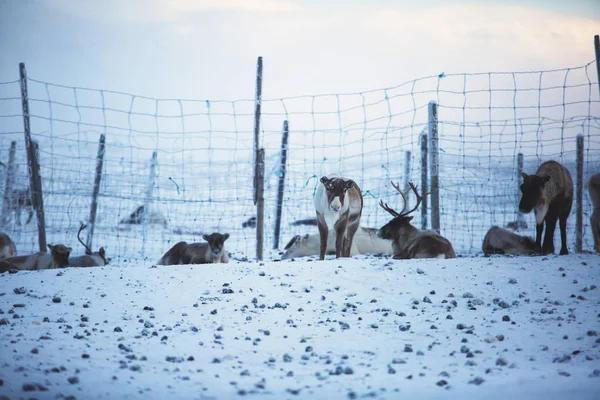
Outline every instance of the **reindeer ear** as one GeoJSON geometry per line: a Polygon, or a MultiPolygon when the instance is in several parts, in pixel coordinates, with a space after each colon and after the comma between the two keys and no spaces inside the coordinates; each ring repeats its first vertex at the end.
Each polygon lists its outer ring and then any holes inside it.
{"type": "Polygon", "coordinates": [[[413,218],[413,216],[410,216],[406,217],[408,222],[410,222],[413,218]]]}
{"type": "Polygon", "coordinates": [[[202,238],[206,241],[208,241],[208,237],[210,236],[207,235],[202,235],[202,238]]]}
{"type": "Polygon", "coordinates": [[[326,184],[330,181],[329,180],[326,176],[322,176],[324,177],[321,177],[320,182],[324,184],[326,184]]]}
{"type": "Polygon", "coordinates": [[[346,180],[346,188],[348,189],[352,188],[355,184],[356,183],[352,180],[348,180],[347,182],[346,180]]]}
{"type": "Polygon", "coordinates": [[[230,236],[230,234],[228,233],[226,233],[222,236],[224,236],[224,241],[227,240],[230,236]]]}
{"type": "Polygon", "coordinates": [[[99,254],[103,257],[105,257],[105,250],[102,246],[99,250],[99,254]]]}
{"type": "Polygon", "coordinates": [[[548,175],[544,175],[543,178],[542,182],[545,184],[547,182],[552,178],[548,175]]]}
{"type": "Polygon", "coordinates": [[[525,181],[528,177],[528,175],[526,173],[522,172],[522,176],[525,181]]]}
{"type": "Polygon", "coordinates": [[[51,252],[52,250],[53,252],[53,246],[49,244],[47,245],[51,252]]]}

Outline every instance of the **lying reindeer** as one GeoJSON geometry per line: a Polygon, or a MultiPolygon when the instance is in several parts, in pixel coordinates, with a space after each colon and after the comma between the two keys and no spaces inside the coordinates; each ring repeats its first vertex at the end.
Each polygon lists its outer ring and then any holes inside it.
{"type": "MultiPolygon", "coordinates": [[[[351,255],[364,254],[370,253],[373,254],[393,254],[392,241],[390,240],[382,239],[377,236],[377,229],[369,228],[359,227],[354,237],[351,249],[351,255]]],[[[284,247],[285,252],[280,259],[284,260],[299,257],[318,255],[320,248],[320,234],[307,235],[302,236],[297,235],[284,247]]],[[[335,254],[335,233],[329,232],[328,244],[326,254],[335,254]]]]}
{"type": "Polygon", "coordinates": [[[496,226],[492,226],[486,234],[483,241],[482,248],[485,256],[496,254],[519,255],[535,255],[539,254],[537,246],[533,238],[521,236],[506,229],[496,226]]]}
{"type": "Polygon", "coordinates": [[[197,264],[222,263],[228,263],[229,257],[227,252],[224,247],[224,242],[229,238],[230,234],[213,233],[209,235],[203,235],[202,237],[208,243],[194,243],[180,242],[176,244],[159,260],[158,265],[174,265],[197,264]]]}
{"type": "Polygon", "coordinates": [[[586,187],[588,191],[593,204],[593,211],[590,220],[594,241],[594,248],[596,252],[600,252],[600,172],[590,177],[586,182],[586,187]]]}
{"type": "Polygon", "coordinates": [[[15,244],[7,234],[0,233],[0,259],[3,259],[13,257],[17,255],[15,244]]]}
{"type": "Polygon", "coordinates": [[[104,266],[108,264],[105,255],[105,251],[103,247],[100,247],[99,251],[93,253],[89,247],[81,240],[80,235],[81,231],[88,225],[82,223],[77,235],[78,240],[84,247],[86,251],[86,255],[80,256],[70,257],[69,262],[70,266],[79,267],[85,267],[104,266]]]}
{"type": "Polygon", "coordinates": [[[0,272],[5,272],[11,269],[24,270],[37,270],[63,268],[69,266],[69,255],[72,249],[61,244],[55,245],[54,246],[49,244],[50,253],[44,252],[40,252],[27,256],[18,256],[5,259],[0,264],[0,272]]]}
{"type": "Polygon", "coordinates": [[[563,166],[555,161],[548,161],[541,164],[534,175],[528,175],[522,172],[523,182],[520,188],[522,193],[519,209],[522,213],[528,213],[534,210],[536,221],[536,245],[541,248],[543,254],[549,254],[554,252],[554,233],[558,219],[561,235],[561,246],[560,255],[568,254],[566,239],[566,224],[571,210],[573,199],[573,183],[570,172],[563,166]],[[541,240],[545,222],[546,229],[543,244],[541,240]]]}
{"type": "Polygon", "coordinates": [[[339,177],[332,177],[322,176],[314,197],[314,201],[320,237],[320,260],[324,260],[327,247],[330,229],[335,230],[335,250],[336,258],[343,257],[350,257],[353,238],[359,226],[363,205],[363,197],[360,189],[354,181],[339,177]]]}
{"type": "Polygon", "coordinates": [[[417,203],[413,209],[405,212],[407,205],[406,194],[401,191],[398,185],[391,182],[392,186],[401,194],[404,204],[402,211],[399,213],[392,209],[387,204],[380,201],[379,205],[394,217],[391,221],[378,230],[378,235],[380,238],[393,240],[394,259],[431,258],[455,258],[456,255],[450,242],[445,238],[433,231],[423,231],[411,225],[410,222],[413,217],[408,215],[417,209],[423,199],[419,194],[414,184],[409,181],[409,185],[417,198],[417,203]]]}

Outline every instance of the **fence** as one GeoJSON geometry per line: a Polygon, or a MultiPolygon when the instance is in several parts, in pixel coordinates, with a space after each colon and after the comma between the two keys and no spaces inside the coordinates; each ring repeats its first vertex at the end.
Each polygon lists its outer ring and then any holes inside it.
{"type": "MultiPolygon", "coordinates": [[[[274,244],[281,248],[294,234],[317,233],[315,227],[294,223],[314,216],[312,197],[320,175],[338,173],[358,181],[364,196],[363,226],[379,227],[390,219],[377,204],[381,198],[393,207],[400,206],[398,195],[388,182],[412,180],[432,191],[428,203],[414,219],[415,226],[439,229],[461,254],[477,254],[488,227],[519,221],[522,234],[535,235],[534,215],[521,216],[517,211],[520,162],[524,171],[532,174],[541,162],[553,158],[569,168],[575,181],[577,174],[577,136],[582,137],[583,162],[580,175],[584,179],[600,170],[600,105],[596,62],[584,66],[545,71],[443,74],[408,81],[397,86],[357,93],[312,95],[278,99],[251,98],[231,101],[159,99],[111,91],[65,86],[28,78],[0,83],[0,155],[6,179],[0,179],[0,188],[5,195],[1,228],[13,237],[21,254],[36,250],[40,243],[36,221],[42,219],[48,243],[64,243],[76,247],[76,236],[81,221],[96,220],[87,240],[95,247],[104,246],[112,260],[156,259],[178,240],[199,241],[203,233],[230,232],[228,248],[238,260],[257,256],[257,232],[253,218],[257,213],[254,175],[259,147],[264,149],[264,247],[268,257],[275,257],[274,244]],[[23,132],[24,114],[29,117],[31,140],[38,144],[43,213],[27,224],[25,211],[18,217],[9,198],[34,186],[29,181],[27,157],[36,155],[26,149],[23,132]],[[24,113],[20,88],[25,80],[29,109],[24,113]],[[430,116],[434,108],[438,118],[430,116]]],[[[588,251],[594,247],[588,218],[592,210],[588,195],[582,197],[581,248],[588,251]]],[[[570,217],[568,228],[569,248],[575,250],[576,217],[570,217]]]]}

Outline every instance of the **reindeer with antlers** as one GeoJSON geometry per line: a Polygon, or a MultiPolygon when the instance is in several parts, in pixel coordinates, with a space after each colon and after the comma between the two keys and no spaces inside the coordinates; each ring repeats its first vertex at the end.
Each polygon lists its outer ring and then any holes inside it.
{"type": "Polygon", "coordinates": [[[92,252],[90,248],[84,243],[80,237],[81,231],[86,228],[87,225],[82,223],[78,232],[77,237],[79,241],[84,247],[86,251],[86,254],[82,256],[70,257],[69,262],[70,266],[79,267],[85,267],[104,266],[108,264],[108,262],[106,258],[105,249],[101,246],[98,252],[92,252]]]}
{"type": "Polygon", "coordinates": [[[423,231],[409,224],[413,217],[408,215],[417,209],[422,201],[423,197],[419,195],[416,187],[412,182],[408,182],[410,187],[405,193],[400,190],[399,185],[391,182],[392,186],[399,192],[403,199],[404,205],[402,211],[398,213],[382,201],[378,204],[395,218],[379,229],[378,234],[380,238],[393,240],[394,259],[431,258],[455,258],[456,256],[451,243],[445,238],[433,231],[423,231]],[[406,196],[409,190],[413,191],[417,198],[417,203],[413,209],[406,211],[407,205],[406,196]]]}

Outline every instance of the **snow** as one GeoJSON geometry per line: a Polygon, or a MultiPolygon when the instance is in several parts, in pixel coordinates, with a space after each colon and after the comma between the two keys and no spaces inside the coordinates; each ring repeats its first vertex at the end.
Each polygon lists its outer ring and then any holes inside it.
{"type": "Polygon", "coordinates": [[[196,399],[246,397],[280,399],[306,398],[451,399],[459,398],[512,399],[594,399],[600,392],[600,282],[600,256],[589,254],[531,257],[475,257],[444,260],[395,260],[366,256],[321,262],[308,258],[282,262],[238,262],[215,265],[167,266],[128,262],[95,268],[71,268],[0,275],[0,398],[37,398],[118,399],[125,398],[196,399]],[[14,292],[24,287],[24,294],[14,292]]]}

